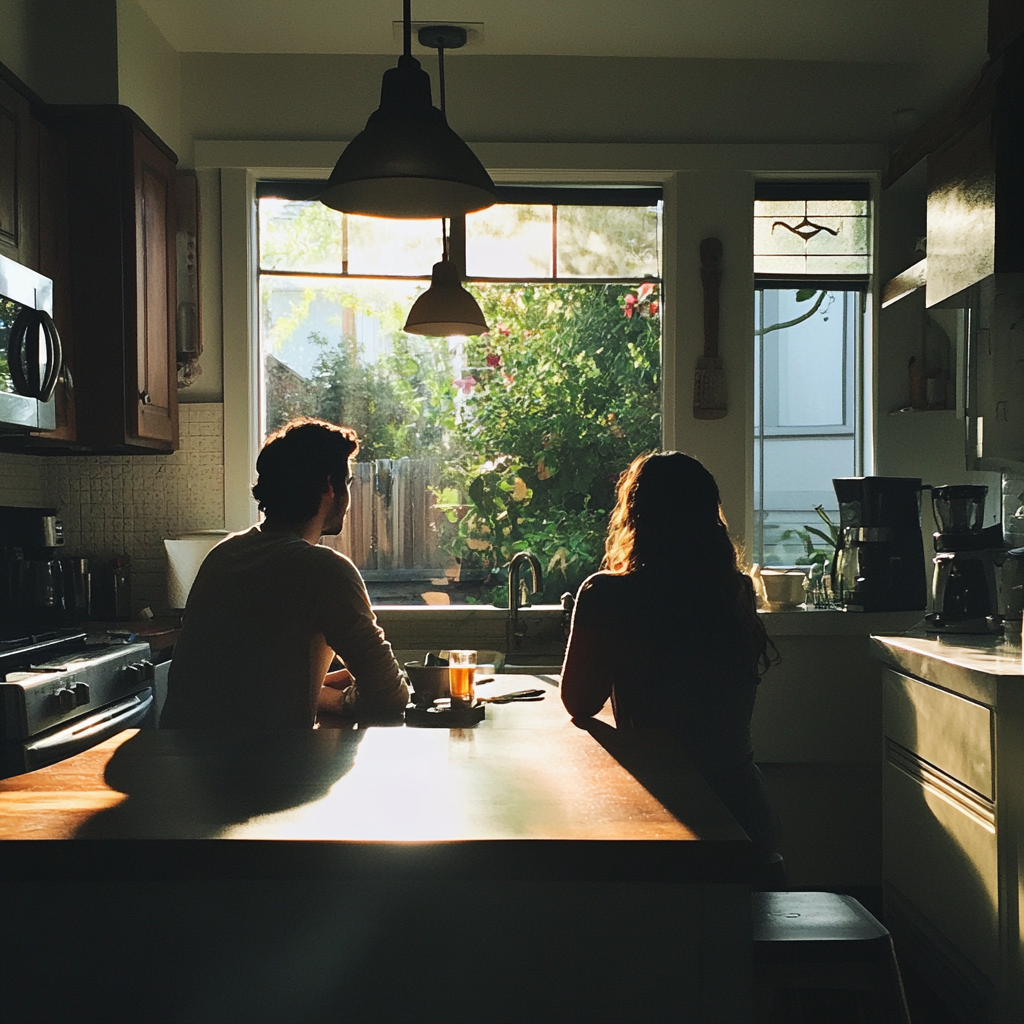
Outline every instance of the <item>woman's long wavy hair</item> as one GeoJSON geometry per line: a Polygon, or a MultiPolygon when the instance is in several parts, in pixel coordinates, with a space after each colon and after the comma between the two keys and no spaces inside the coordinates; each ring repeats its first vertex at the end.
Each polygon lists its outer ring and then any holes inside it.
{"type": "Polygon", "coordinates": [[[779,657],[758,616],[749,579],[740,572],[738,555],[721,508],[719,489],[713,475],[697,460],[680,452],[650,453],[637,456],[618,480],[616,504],[610,518],[602,568],[617,575],[641,573],[670,592],[700,590],[702,607],[715,615],[724,629],[738,631],[741,651],[751,656],[762,672],[779,657]]]}

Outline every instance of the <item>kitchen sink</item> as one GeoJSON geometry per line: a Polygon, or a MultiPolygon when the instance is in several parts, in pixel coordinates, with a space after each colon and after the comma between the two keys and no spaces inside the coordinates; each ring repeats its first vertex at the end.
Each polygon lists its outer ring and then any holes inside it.
{"type": "Polygon", "coordinates": [[[561,659],[549,654],[531,656],[514,652],[506,657],[504,664],[496,670],[500,674],[519,674],[556,675],[561,672],[561,659]]]}

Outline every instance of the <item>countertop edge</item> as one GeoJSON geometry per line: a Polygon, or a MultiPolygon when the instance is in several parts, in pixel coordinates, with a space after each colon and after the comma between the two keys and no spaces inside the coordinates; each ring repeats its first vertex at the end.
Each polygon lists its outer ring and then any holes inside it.
{"type": "Polygon", "coordinates": [[[689,842],[674,840],[574,840],[531,839],[471,840],[414,843],[212,839],[188,840],[149,839],[145,840],[9,840],[0,842],[0,875],[7,881],[97,880],[274,879],[403,878],[433,882],[481,883],[490,880],[530,880],[568,882],[639,881],[746,884],[751,878],[753,854],[748,840],[704,840],[689,842]]]}

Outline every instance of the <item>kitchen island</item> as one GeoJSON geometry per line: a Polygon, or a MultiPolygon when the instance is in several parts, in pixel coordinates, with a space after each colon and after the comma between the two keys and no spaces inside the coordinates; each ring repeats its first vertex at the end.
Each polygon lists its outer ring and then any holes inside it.
{"type": "Polygon", "coordinates": [[[580,727],[567,719],[551,677],[503,677],[480,692],[543,687],[544,701],[487,707],[487,720],[471,730],[381,726],[269,734],[127,733],[59,765],[0,784],[0,855],[6,892],[3,937],[8,1007],[22,1005],[31,1019],[264,1020],[744,1020],[749,1012],[749,841],[709,789],[661,733],[619,733],[601,718],[580,727]],[[67,954],[58,973],[39,978],[38,950],[51,947],[55,935],[67,954]]]}

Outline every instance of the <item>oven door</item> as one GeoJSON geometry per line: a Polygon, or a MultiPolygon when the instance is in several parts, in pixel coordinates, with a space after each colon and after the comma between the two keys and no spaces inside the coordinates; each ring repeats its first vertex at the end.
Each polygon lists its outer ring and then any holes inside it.
{"type": "Polygon", "coordinates": [[[153,690],[148,687],[94,712],[71,721],[21,743],[10,743],[5,753],[4,775],[8,776],[34,770],[53,764],[98,744],[125,729],[140,727],[151,714],[154,706],[153,690]]]}
{"type": "Polygon", "coordinates": [[[64,367],[60,340],[52,319],[52,281],[6,257],[0,256],[0,429],[53,430],[56,424],[53,390],[64,367]]]}

